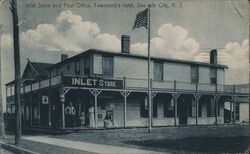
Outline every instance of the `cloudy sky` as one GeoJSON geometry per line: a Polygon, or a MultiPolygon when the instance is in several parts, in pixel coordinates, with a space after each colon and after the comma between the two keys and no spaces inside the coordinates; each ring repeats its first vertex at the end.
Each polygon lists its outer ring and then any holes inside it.
{"type": "MultiPolygon", "coordinates": [[[[122,7],[124,1],[112,0],[105,0],[101,1],[91,0],[66,0],[56,3],[51,0],[26,0],[25,2],[18,1],[18,6],[20,33],[20,39],[21,67],[23,72],[28,57],[32,61],[54,63],[60,61],[60,53],[67,53],[71,56],[91,48],[107,49],[116,52],[120,52],[120,36],[123,34],[129,34],[131,38],[131,52],[139,54],[147,54],[147,30],[143,28],[132,30],[132,28],[136,13],[145,9],[144,7],[137,8],[137,1],[145,5],[147,0],[133,1],[126,0],[127,3],[134,2],[134,8],[126,8],[122,7]],[[64,3],[73,4],[77,4],[77,2],[89,4],[92,8],[76,7],[72,8],[64,7],[64,3]],[[93,3],[104,4],[120,5],[120,8],[95,8],[93,3]],[[39,8],[39,3],[44,4],[50,4],[50,8],[39,8]],[[36,3],[36,8],[26,7],[31,3],[36,3]],[[54,4],[61,4],[62,8],[52,8],[54,4]]],[[[248,12],[249,6],[247,0],[239,0],[235,1],[225,0],[202,0],[171,1],[153,0],[157,7],[151,8],[151,33],[152,55],[156,56],[208,62],[210,49],[218,48],[219,63],[228,65],[229,69],[226,72],[226,84],[249,83],[248,73],[249,67],[248,61],[249,53],[249,16],[248,12]],[[164,7],[159,7],[160,3],[170,6],[168,8],[164,7]],[[175,2],[176,7],[172,7],[172,2],[175,2]]],[[[13,79],[13,70],[12,29],[11,27],[12,21],[8,0],[0,0],[0,21],[3,25],[1,37],[1,55],[2,57],[1,66],[3,70],[3,84],[13,79]]]]}

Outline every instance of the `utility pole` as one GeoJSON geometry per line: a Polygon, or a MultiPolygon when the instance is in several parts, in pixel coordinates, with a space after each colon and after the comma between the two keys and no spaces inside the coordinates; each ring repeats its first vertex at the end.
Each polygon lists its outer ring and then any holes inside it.
{"type": "Polygon", "coordinates": [[[150,66],[151,61],[150,48],[150,27],[151,29],[150,24],[150,7],[148,7],[148,28],[147,26],[148,32],[148,104],[149,108],[148,117],[148,131],[150,134],[152,127],[152,98],[151,94],[152,96],[151,91],[152,87],[150,86],[152,86],[151,82],[151,78],[149,77],[151,77],[150,66]]]}
{"type": "Polygon", "coordinates": [[[5,133],[4,128],[5,130],[4,123],[3,109],[2,94],[2,77],[1,79],[2,75],[1,77],[2,73],[2,70],[1,65],[2,67],[1,62],[2,62],[1,55],[1,41],[2,31],[3,25],[0,25],[0,129],[1,133],[0,131],[2,138],[3,136],[3,141],[5,138],[5,133]]]}
{"type": "Polygon", "coordinates": [[[14,52],[14,57],[15,75],[15,114],[16,118],[15,137],[15,144],[17,144],[20,142],[21,136],[21,105],[20,86],[20,61],[19,42],[19,32],[18,21],[17,4],[16,0],[11,0],[11,9],[13,21],[13,34],[14,52]]]}

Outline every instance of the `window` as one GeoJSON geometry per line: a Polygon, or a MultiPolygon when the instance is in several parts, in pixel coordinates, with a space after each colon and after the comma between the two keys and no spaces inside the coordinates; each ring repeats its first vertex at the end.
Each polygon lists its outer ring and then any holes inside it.
{"type": "Polygon", "coordinates": [[[67,64],[67,70],[70,70],[70,64],[67,64]]]}
{"type": "Polygon", "coordinates": [[[158,114],[157,109],[157,101],[153,101],[153,118],[157,118],[157,112],[158,114]]]}
{"type": "Polygon", "coordinates": [[[164,117],[174,117],[174,99],[172,99],[164,103],[164,117]]]}
{"type": "Polygon", "coordinates": [[[90,75],[90,57],[88,56],[89,57],[85,57],[84,62],[84,75],[90,75]]]}
{"type": "Polygon", "coordinates": [[[213,98],[209,101],[211,102],[206,103],[208,104],[207,109],[207,116],[210,117],[214,117],[215,115],[215,101],[213,98]]]}
{"type": "Polygon", "coordinates": [[[60,75],[61,74],[61,70],[60,67],[57,67],[56,72],[57,70],[57,75],[60,75]]]}
{"type": "Polygon", "coordinates": [[[75,62],[75,74],[80,74],[80,59],[77,59],[75,62]]]}
{"type": "Polygon", "coordinates": [[[240,104],[239,103],[235,103],[235,120],[238,121],[240,120],[240,116],[239,111],[240,113],[240,107],[239,106],[240,104]]]}
{"type": "Polygon", "coordinates": [[[198,105],[198,117],[202,117],[202,101],[200,101],[198,105]]]}
{"type": "Polygon", "coordinates": [[[191,66],[191,82],[194,83],[200,82],[199,81],[199,67],[195,65],[191,66]]]}
{"type": "Polygon", "coordinates": [[[148,99],[147,101],[148,97],[147,99],[146,95],[143,101],[141,101],[140,106],[140,114],[141,118],[148,118],[148,110],[149,112],[148,107],[148,99]]]}
{"type": "Polygon", "coordinates": [[[154,65],[154,80],[161,81],[163,80],[163,63],[157,62],[155,62],[154,65]]]}
{"type": "Polygon", "coordinates": [[[216,68],[210,68],[210,83],[212,84],[216,84],[217,82],[217,72],[216,68]]]}
{"type": "Polygon", "coordinates": [[[104,55],[103,60],[103,67],[102,65],[103,73],[103,77],[113,77],[113,57],[105,57],[104,55]]]}
{"type": "Polygon", "coordinates": [[[189,116],[192,117],[196,117],[196,103],[195,99],[192,99],[189,109],[189,116]]]}

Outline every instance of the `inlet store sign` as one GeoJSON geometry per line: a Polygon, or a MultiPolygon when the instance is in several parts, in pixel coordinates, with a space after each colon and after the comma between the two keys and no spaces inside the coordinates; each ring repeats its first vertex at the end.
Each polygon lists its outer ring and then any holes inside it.
{"type": "Polygon", "coordinates": [[[100,78],[91,78],[79,77],[75,77],[63,76],[62,81],[64,86],[81,87],[95,88],[112,89],[123,89],[123,80],[104,79],[100,78]]]}

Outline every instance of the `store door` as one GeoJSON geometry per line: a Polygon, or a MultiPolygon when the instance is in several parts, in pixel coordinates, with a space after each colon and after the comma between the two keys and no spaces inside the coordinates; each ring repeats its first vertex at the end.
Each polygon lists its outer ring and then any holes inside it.
{"type": "Polygon", "coordinates": [[[188,109],[187,110],[188,106],[187,101],[186,103],[184,99],[180,99],[179,101],[178,99],[178,106],[177,104],[178,110],[179,124],[181,125],[185,125],[187,124],[188,112],[187,113],[188,109]]]}

